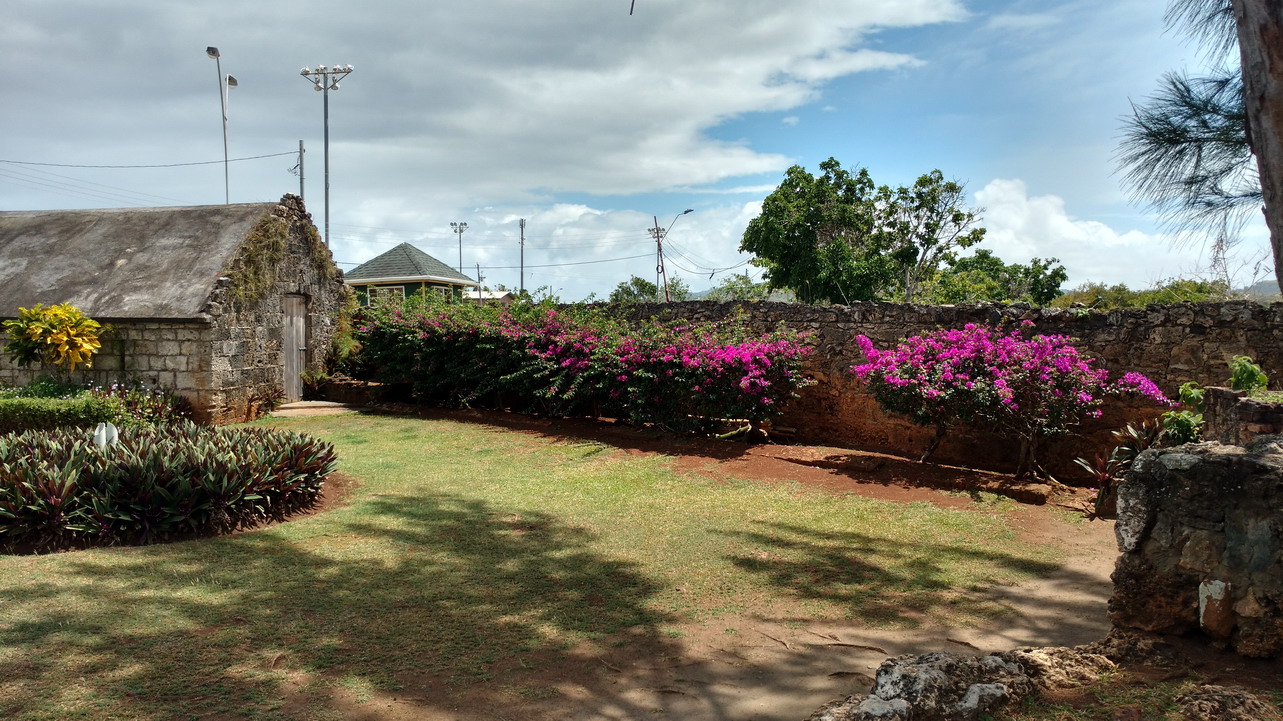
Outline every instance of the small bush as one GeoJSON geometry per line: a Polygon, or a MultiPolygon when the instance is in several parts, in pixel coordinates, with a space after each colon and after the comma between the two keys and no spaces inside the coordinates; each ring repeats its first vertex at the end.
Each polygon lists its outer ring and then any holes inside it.
{"type": "Polygon", "coordinates": [[[51,429],[63,427],[86,427],[105,421],[128,428],[170,423],[189,418],[191,414],[190,403],[183,398],[167,391],[146,388],[140,384],[117,383],[107,386],[74,384],[55,379],[42,378],[20,387],[0,389],[0,433],[51,429]]]}
{"type": "Polygon", "coordinates": [[[93,426],[101,422],[117,422],[124,414],[124,406],[118,399],[85,395],[81,395],[70,398],[29,397],[0,398],[0,433],[56,429],[65,427],[82,428],[93,426]]]}
{"type": "Polygon", "coordinates": [[[332,445],[301,434],[258,428],[211,428],[184,422],[168,426],[121,431],[119,442],[100,451],[94,446],[89,431],[67,430],[0,435],[0,549],[50,550],[70,547],[124,543],[146,544],[179,536],[227,532],[282,518],[315,505],[325,477],[335,469],[336,457],[332,445]]]}
{"type": "Polygon", "coordinates": [[[47,363],[70,372],[76,370],[77,365],[92,366],[92,359],[100,347],[99,335],[102,326],[69,303],[46,307],[39,303],[31,308],[19,308],[19,317],[2,323],[10,338],[4,350],[12,355],[19,367],[28,367],[34,363],[47,363]]]}
{"type": "Polygon", "coordinates": [[[1268,377],[1251,357],[1245,356],[1234,356],[1229,364],[1231,375],[1228,381],[1232,390],[1246,392],[1250,394],[1265,390],[1268,384],[1268,377]]]}

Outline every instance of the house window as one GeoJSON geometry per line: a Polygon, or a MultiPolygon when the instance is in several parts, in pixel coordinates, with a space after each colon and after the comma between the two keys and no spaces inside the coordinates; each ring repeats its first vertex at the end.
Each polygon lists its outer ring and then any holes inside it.
{"type": "Polygon", "coordinates": [[[367,305],[373,305],[382,300],[392,300],[399,303],[403,301],[405,297],[405,286],[369,286],[367,293],[367,305]]]}
{"type": "Polygon", "coordinates": [[[453,299],[453,290],[448,286],[435,286],[435,285],[430,288],[431,291],[439,293],[443,299],[448,301],[453,299]]]}

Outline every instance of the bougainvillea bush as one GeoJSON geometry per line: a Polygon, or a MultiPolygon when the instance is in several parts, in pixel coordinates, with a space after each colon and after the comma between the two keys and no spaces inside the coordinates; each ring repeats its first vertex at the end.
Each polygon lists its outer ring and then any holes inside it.
{"type": "Polygon", "coordinates": [[[77,546],[151,542],[195,534],[222,533],[285,517],[316,504],[325,477],[334,470],[337,460],[332,445],[307,436],[273,429],[245,428],[215,428],[184,422],[167,426],[121,430],[118,442],[99,449],[87,429],[68,429],[0,435],[0,550],[49,550],[77,546]]]}
{"type": "Polygon", "coordinates": [[[588,306],[555,307],[549,304],[519,303],[509,307],[424,302],[375,307],[357,323],[357,337],[362,345],[361,359],[377,381],[412,384],[418,399],[454,405],[487,405],[559,416],[607,416],[683,430],[707,428],[717,419],[740,419],[759,422],[777,415],[782,404],[809,382],[800,371],[801,360],[812,350],[799,335],[782,330],[765,335],[751,333],[738,323],[704,324],[647,322],[627,323],[588,306]]]}
{"type": "Polygon", "coordinates": [[[1099,417],[1105,396],[1136,393],[1168,408],[1173,405],[1153,382],[1139,373],[1126,373],[1111,382],[1108,371],[1095,365],[1095,360],[1079,353],[1068,336],[1035,334],[1027,321],[1017,330],[1007,331],[971,323],[961,329],[941,330],[907,338],[891,350],[879,351],[865,335],[856,338],[868,361],[853,368],[855,375],[865,383],[883,409],[938,431],[923,457],[924,461],[952,427],[967,426],[993,431],[1020,441],[1019,476],[1036,467],[1036,447],[1041,440],[1065,433],[1089,417],[1099,417]]]}

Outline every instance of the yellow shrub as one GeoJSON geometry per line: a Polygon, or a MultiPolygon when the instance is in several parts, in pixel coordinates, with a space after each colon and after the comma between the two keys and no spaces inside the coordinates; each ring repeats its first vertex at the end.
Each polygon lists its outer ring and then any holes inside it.
{"type": "Polygon", "coordinates": [[[27,367],[36,362],[44,362],[72,372],[80,365],[91,368],[93,355],[100,349],[99,333],[102,327],[68,302],[46,308],[41,303],[29,309],[19,307],[19,318],[3,322],[10,340],[3,350],[13,355],[19,366],[27,367]]]}

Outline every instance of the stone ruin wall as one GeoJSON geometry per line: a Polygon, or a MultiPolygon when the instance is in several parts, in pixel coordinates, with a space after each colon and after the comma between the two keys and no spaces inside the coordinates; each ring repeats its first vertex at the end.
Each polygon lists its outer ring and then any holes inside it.
{"type": "Polygon", "coordinates": [[[1247,397],[1247,393],[1226,388],[1208,387],[1204,399],[1204,417],[1205,423],[1203,438],[1227,444],[1246,445],[1258,436],[1283,434],[1283,402],[1261,400],[1247,397]]]}
{"type": "Polygon", "coordinates": [[[1115,530],[1121,554],[1113,574],[1114,588],[1108,612],[1115,627],[1176,635],[1199,631],[1249,657],[1283,657],[1283,436],[1261,436],[1244,447],[1208,442],[1142,452],[1119,490],[1118,518],[1115,530]]]}
{"type": "MultiPolygon", "coordinates": [[[[1136,370],[1151,378],[1173,398],[1180,383],[1192,380],[1204,385],[1222,384],[1229,375],[1228,362],[1233,355],[1252,355],[1272,379],[1283,380],[1283,302],[1267,306],[1252,302],[1188,303],[1102,312],[1030,307],[1024,304],[1002,305],[929,306],[871,302],[840,306],[815,306],[785,303],[692,301],[679,303],[612,306],[628,317],[685,318],[691,320],[720,320],[736,316],[763,332],[779,325],[810,333],[817,350],[808,361],[805,371],[819,381],[791,403],[775,425],[797,429],[796,440],[875,449],[914,456],[923,452],[933,432],[882,413],[873,398],[857,386],[849,369],[864,359],[853,339],[858,334],[868,335],[879,348],[889,348],[904,337],[929,330],[981,323],[1033,321],[1040,332],[1065,334],[1080,339],[1079,347],[1097,358],[1114,375],[1136,370]]],[[[1071,461],[1078,456],[1088,457],[1113,447],[1110,432],[1126,423],[1160,414],[1154,405],[1118,400],[1106,406],[1103,417],[1084,426],[1080,433],[1053,442],[1039,453],[1048,469],[1061,478],[1083,477],[1084,473],[1071,461]]],[[[933,459],[1002,471],[1014,468],[1016,450],[1009,441],[976,433],[957,433],[944,440],[933,459]]]]}

